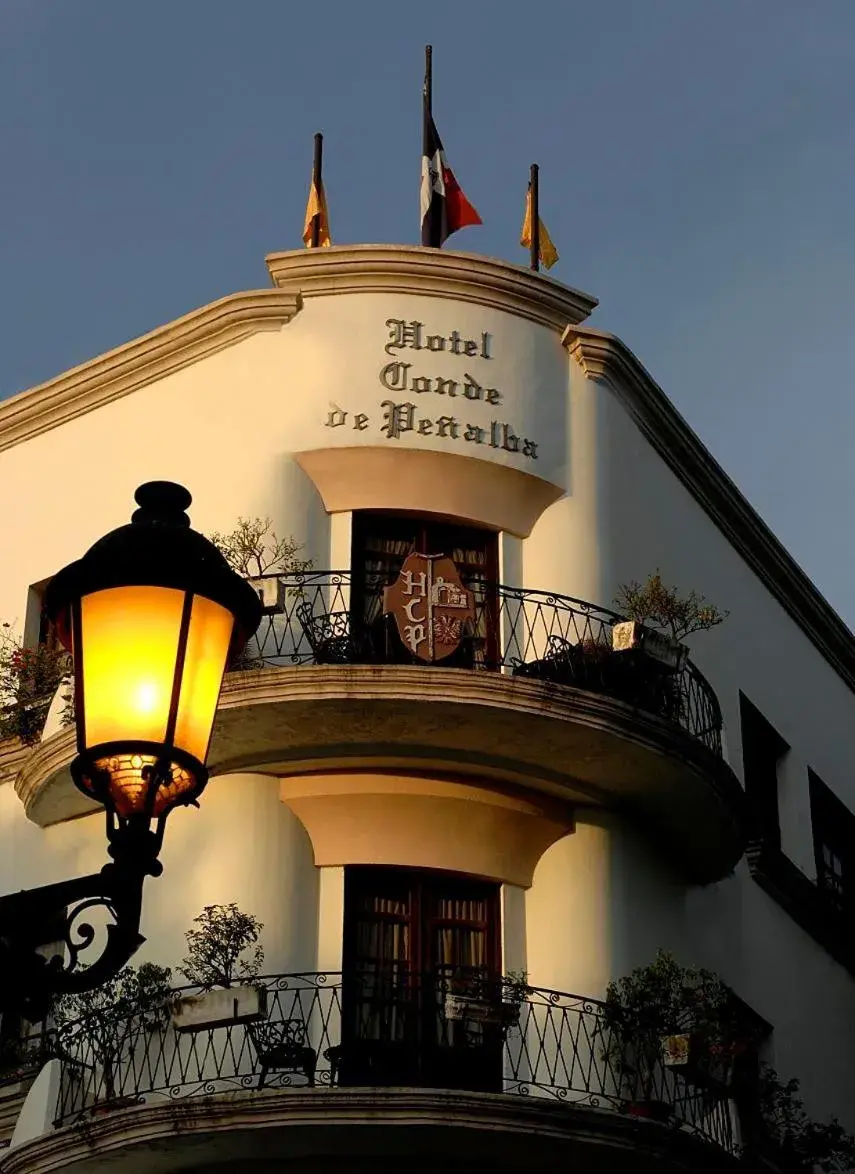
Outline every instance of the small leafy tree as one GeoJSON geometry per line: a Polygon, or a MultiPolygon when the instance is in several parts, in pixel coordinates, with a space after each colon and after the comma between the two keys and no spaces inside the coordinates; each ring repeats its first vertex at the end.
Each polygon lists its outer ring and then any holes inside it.
{"type": "MultiPolygon", "coordinates": [[[[41,736],[50,703],[60,685],[70,675],[71,661],[64,649],[45,644],[26,647],[8,622],[0,625],[0,740],[17,736],[25,745],[33,745],[41,736]]],[[[69,724],[73,717],[69,694],[63,714],[63,724],[69,724]]]]}
{"type": "Polygon", "coordinates": [[[731,991],[719,977],[704,968],[682,966],[667,952],[659,950],[653,962],[608,985],[603,1015],[604,1050],[618,1074],[627,1079],[627,1084],[649,1098],[656,1083],[662,1059],[663,1038],[670,1035],[688,1033],[707,1051],[729,1045],[746,1030],[738,1015],[731,991]]]}
{"type": "MultiPolygon", "coordinates": [[[[799,1081],[795,1079],[783,1082],[769,1064],[761,1064],[757,1093],[757,1105],[761,1128],[759,1148],[763,1148],[763,1140],[770,1142],[781,1155],[783,1169],[794,1174],[811,1174],[816,1167],[825,1174],[842,1174],[855,1168],[855,1137],[845,1130],[837,1118],[833,1117],[826,1123],[815,1122],[809,1118],[799,1095],[799,1081]]],[[[745,1147],[747,1157],[758,1146],[756,1142],[745,1147]]]]}
{"type": "Polygon", "coordinates": [[[236,904],[206,906],[194,920],[194,927],[185,934],[188,950],[179,971],[191,983],[208,990],[218,987],[229,988],[237,981],[254,979],[260,972],[264,959],[264,950],[257,942],[264,925],[253,915],[243,913],[236,904]]]}
{"type": "Polygon", "coordinates": [[[297,557],[304,548],[293,536],[279,537],[272,528],[272,518],[239,518],[236,527],[228,533],[215,532],[210,535],[210,539],[235,571],[247,578],[260,577],[267,574],[288,574],[304,572],[311,569],[313,561],[297,557]]]}
{"type": "Polygon", "coordinates": [[[154,1029],[165,1024],[170,1000],[172,970],[151,963],[144,963],[137,969],[130,965],[124,968],[113,978],[93,990],[59,996],[52,1009],[61,1049],[76,1055],[87,1064],[93,1060],[101,1066],[106,1098],[111,1099],[116,1095],[117,1072],[123,1056],[132,1051],[143,1029],[154,1029]]]}
{"type": "Polygon", "coordinates": [[[676,587],[665,586],[658,569],[642,584],[635,580],[620,586],[615,600],[616,605],[627,618],[660,630],[680,642],[695,632],[710,630],[724,621],[730,613],[721,611],[706,600],[704,596],[694,591],[681,595],[676,587]]]}
{"type": "MultiPolygon", "coordinates": [[[[313,565],[312,560],[298,557],[303,547],[293,536],[279,537],[273,529],[271,518],[239,518],[236,526],[229,532],[214,532],[208,536],[232,569],[249,580],[267,575],[298,575],[309,571],[313,565]]],[[[238,655],[229,665],[231,672],[262,668],[263,660],[255,643],[251,641],[251,646],[238,655]]],[[[288,587],[289,594],[300,594],[300,586],[288,587]]]]}

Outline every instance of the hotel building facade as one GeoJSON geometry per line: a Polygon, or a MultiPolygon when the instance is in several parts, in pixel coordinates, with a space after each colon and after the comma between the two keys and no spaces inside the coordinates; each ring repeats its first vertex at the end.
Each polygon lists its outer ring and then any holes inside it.
{"type": "MultiPolygon", "coordinates": [[[[809,1114],[854,1125],[855,952],[851,932],[855,879],[854,639],[623,342],[586,324],[596,299],[529,270],[477,255],[399,246],[360,246],[271,254],[269,287],[228,296],[0,404],[0,490],[6,554],[0,613],[32,645],[48,639],[40,604],[51,575],[128,517],[137,485],[160,478],[189,487],[196,530],[229,533],[241,519],[270,518],[274,534],[294,537],[310,569],[255,576],[265,616],[243,664],[225,677],[209,758],[212,778],[198,808],[171,815],[163,850],[164,876],[146,883],[140,960],[178,968],[191,922],[204,906],[234,903],[263,922],[265,997],[247,1010],[238,991],[227,1011],[140,1029],[117,1044],[109,1064],[79,1037],[36,1072],[7,1078],[1,1174],[121,1170],[373,1170],[405,1160],[430,1167],[600,1171],[732,1170],[744,1127],[730,1087],[698,1083],[662,1067],[666,1120],[640,1116],[605,1054],[602,1001],[608,984],[667,951],[682,964],[716,971],[764,1030],[761,1051],[783,1077],[798,1077],[809,1114]],[[620,586],[656,573],[728,610],[723,624],[691,638],[688,658],[633,693],[611,679],[620,586]]],[[[55,697],[40,741],[0,748],[0,893],[98,870],[106,853],[102,818],[69,778],[75,742],[55,697]]]]}

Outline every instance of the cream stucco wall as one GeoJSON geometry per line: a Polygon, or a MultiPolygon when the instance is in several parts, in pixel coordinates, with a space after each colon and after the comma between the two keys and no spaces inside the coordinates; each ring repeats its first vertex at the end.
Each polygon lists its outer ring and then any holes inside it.
{"type": "Polygon", "coordinates": [[[556,842],[541,858],[526,896],[527,968],[532,984],[601,998],[610,979],[648,962],[659,946],[684,957],[686,953],[684,914],[685,887],[627,823],[609,812],[578,810],[575,833],[556,842]]]}
{"type": "MultiPolygon", "coordinates": [[[[172,814],[161,855],[164,876],[145,885],[142,930],[147,940],[138,957],[174,967],[185,953],[184,933],[205,905],[235,902],[245,911],[254,913],[264,924],[265,970],[274,973],[312,969],[317,947],[318,905],[318,872],[313,863],[311,844],[302,824],[279,799],[279,782],[275,778],[247,774],[216,777],[210,782],[199,809],[183,809],[172,814]]],[[[97,871],[107,859],[103,817],[97,814],[39,829],[21,818],[18,801],[11,786],[0,787],[0,839],[6,849],[0,856],[0,893],[97,871]]]]}
{"type": "Polygon", "coordinates": [[[855,807],[855,745],[841,735],[850,720],[854,695],[724,537],[714,522],[649,445],[608,387],[588,378],[571,360],[572,384],[569,445],[572,474],[568,495],[548,509],[524,544],[524,582],[531,587],[544,585],[613,607],[618,585],[660,569],[666,581],[699,591],[731,614],[724,626],[691,639],[693,658],[715,688],[723,709],[730,763],[741,775],[741,748],[738,693],[743,690],[792,746],[780,789],[786,851],[809,873],[812,865],[805,765],[809,763],[848,806],[855,807]]]}
{"type": "MultiPolygon", "coordinates": [[[[692,656],[715,689],[723,710],[727,756],[737,775],[743,774],[738,691],[743,690],[792,747],[780,771],[779,792],[783,848],[809,877],[815,878],[807,770],[809,764],[851,809],[855,811],[855,749],[846,734],[853,717],[853,693],[726,540],[714,522],[649,445],[610,389],[571,364],[570,493],[546,512],[524,544],[524,583],[534,588],[548,578],[554,589],[612,605],[618,585],[659,569],[666,581],[698,590],[731,614],[720,629],[691,638],[692,656]]],[[[743,861],[734,876],[708,888],[680,893],[660,872],[644,844],[626,830],[617,836],[578,820],[576,835],[559,842],[543,857],[527,900],[529,968],[546,983],[602,991],[604,980],[650,958],[659,945],[718,972],[775,1027],[773,1058],[783,1072],[801,1076],[806,1098],[818,1112],[851,1113],[852,1066],[848,1048],[831,1024],[851,1026],[855,1012],[855,981],[754,884],[743,861]],[[573,929],[563,940],[550,929],[558,915],[573,929]],[[809,1022],[825,1024],[822,1049],[809,1022]]]]}
{"type": "Polygon", "coordinates": [[[268,974],[312,970],[316,948],[318,917],[318,875],[313,863],[311,845],[303,826],[279,800],[278,780],[265,776],[244,774],[216,777],[209,783],[199,810],[178,811],[171,817],[162,855],[164,875],[159,882],[147,885],[144,912],[146,931],[156,925],[156,936],[152,933],[152,950],[167,959],[183,956],[185,930],[203,905],[235,903],[243,910],[254,913],[264,925],[265,970],[268,974]]]}
{"type": "MultiPolygon", "coordinates": [[[[561,346],[559,332],[501,309],[456,299],[388,292],[309,297],[289,324],[250,337],[0,454],[0,508],[8,557],[0,585],[0,619],[24,624],[30,586],[43,581],[107,530],[128,520],[135,486],[154,477],[181,481],[193,492],[192,523],[202,531],[231,528],[238,516],[270,516],[278,533],[295,535],[319,567],[349,564],[351,513],[326,514],[321,497],[294,457],[308,450],[363,445],[455,454],[461,460],[499,464],[539,478],[564,494],[535,524],[530,536],[501,535],[502,580],[611,605],[618,584],[660,568],[665,578],[700,591],[732,613],[723,628],[692,641],[694,658],[716,689],[724,711],[729,762],[741,772],[738,691],[742,688],[792,746],[781,791],[784,848],[812,876],[806,768],[809,763],[850,808],[855,808],[855,751],[850,738],[853,694],[743,561],[702,508],[649,445],[608,387],[586,376],[561,346]],[[425,336],[489,339],[488,357],[425,350],[388,350],[388,319],[421,320],[425,336]],[[413,363],[405,376],[456,381],[458,394],[388,390],[380,375],[392,360],[413,363]],[[383,432],[385,401],[414,403],[417,418],[434,421],[430,429],[411,428],[394,439],[383,432]],[[536,456],[490,447],[493,422],[505,422],[536,445],[536,456]],[[461,388],[467,375],[498,396],[466,399],[461,388]],[[437,434],[440,414],[458,418],[458,436],[437,434]],[[464,440],[467,422],[481,439],[464,440]]],[[[689,893],[636,830],[614,815],[577,811],[576,831],[545,851],[528,891],[505,885],[505,957],[511,969],[527,969],[533,984],[600,996],[609,980],[666,946],[683,958],[715,966],[775,1027],[781,1069],[803,1076],[808,1099],[828,1087],[828,1105],[845,1114],[853,1087],[849,1043],[855,1010],[854,981],[760,892],[741,865],[733,879],[689,893]]],[[[199,811],[175,812],[166,835],[163,878],[147,886],[144,911],[145,955],[174,965],[182,953],[184,930],[203,904],[234,901],[263,919],[269,970],[337,969],[341,960],[342,868],[315,868],[308,834],[279,797],[279,780],[246,774],[212,780],[199,811]]],[[[103,821],[93,816],[39,830],[27,822],[11,784],[0,785],[0,892],[97,869],[104,860],[103,821]]],[[[388,509],[400,503],[399,484],[384,485],[388,509]]]]}

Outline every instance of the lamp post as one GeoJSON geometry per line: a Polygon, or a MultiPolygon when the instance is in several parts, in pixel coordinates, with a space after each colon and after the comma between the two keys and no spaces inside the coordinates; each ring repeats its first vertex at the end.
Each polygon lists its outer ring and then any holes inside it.
{"type": "Polygon", "coordinates": [[[114,976],[143,942],[139,932],[143,879],[163,872],[159,856],[167,816],[174,807],[196,803],[208,780],[205,762],[223,676],[229,659],[240,652],[260,622],[261,606],[257,595],[204,536],[192,530],[185,511],[193,499],[184,487],[168,482],[150,482],[138,488],[132,521],[100,539],[82,558],[55,574],[45,595],[45,610],[73,659],[77,756],[70,767],[74,785],[105,808],[110,861],[96,874],[0,898],[0,1011],[14,1009],[40,1019],[56,994],[89,989],[114,976]],[[97,934],[84,915],[99,907],[110,919],[99,955],[88,964],[80,956],[91,949],[97,934]],[[64,950],[49,960],[39,953],[40,944],[60,940],[64,950]]]}

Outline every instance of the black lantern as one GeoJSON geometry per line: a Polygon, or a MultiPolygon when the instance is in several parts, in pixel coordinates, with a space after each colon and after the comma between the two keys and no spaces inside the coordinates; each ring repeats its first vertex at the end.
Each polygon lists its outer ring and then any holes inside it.
{"type": "Polygon", "coordinates": [[[51,993],[91,988],[118,972],[141,942],[139,926],[143,878],[163,871],[158,859],[166,817],[175,806],[194,803],[208,782],[205,762],[224,672],[230,658],[240,652],[261,621],[261,604],[255,592],[227,563],[214,544],[192,529],[185,511],[192,501],[188,490],[169,482],[149,482],[138,489],[131,523],[109,533],[78,560],[57,573],[46,591],[45,610],[73,657],[78,755],[70,767],[76,787],[106,807],[109,850],[112,860],[99,874],[0,898],[0,994],[0,1005],[44,1012],[51,993]],[[94,931],[79,915],[93,905],[106,908],[112,919],[105,950],[94,963],[78,970],[78,954],[93,943],[94,931]],[[56,938],[59,923],[66,954],[46,962],[36,947],[56,938]]]}
{"type": "Polygon", "coordinates": [[[79,560],[60,571],[50,583],[44,605],[74,663],[75,711],[78,756],[70,768],[77,788],[106,807],[111,854],[159,851],[165,818],[174,807],[195,802],[208,780],[205,761],[222,680],[229,658],[241,650],[260,622],[262,608],[255,592],[227,563],[214,544],[192,529],[185,511],[193,499],[185,488],[168,482],[151,482],[138,488],[132,522],[104,536],[79,560]]]}

